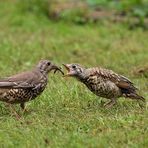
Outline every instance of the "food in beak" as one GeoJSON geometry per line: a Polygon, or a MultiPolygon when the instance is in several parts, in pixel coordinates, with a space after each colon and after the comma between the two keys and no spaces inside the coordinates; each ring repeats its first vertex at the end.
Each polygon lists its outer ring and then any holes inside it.
{"type": "Polygon", "coordinates": [[[64,76],[64,73],[61,69],[61,67],[56,67],[58,66],[53,65],[52,69],[54,69],[54,73],[57,73],[55,72],[60,71],[64,76]]]}

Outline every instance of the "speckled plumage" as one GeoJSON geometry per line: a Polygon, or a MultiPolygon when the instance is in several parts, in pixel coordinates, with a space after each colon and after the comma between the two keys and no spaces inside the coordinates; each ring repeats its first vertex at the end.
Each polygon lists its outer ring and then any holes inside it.
{"type": "Polygon", "coordinates": [[[137,88],[134,85],[129,79],[110,70],[97,67],[93,68],[84,68],[82,67],[78,64],[66,64],[64,65],[68,71],[67,76],[72,76],[76,78],[87,86],[90,91],[91,91],[98,96],[106,98],[111,100],[110,102],[105,105],[110,107],[116,103],[117,98],[122,97],[128,97],[134,99],[139,99],[144,101],[144,98],[136,93],[137,88]]]}
{"type": "Polygon", "coordinates": [[[38,64],[33,70],[21,73],[7,78],[1,79],[0,80],[0,101],[3,101],[11,104],[20,103],[22,108],[24,109],[24,103],[26,102],[34,99],[43,92],[47,84],[48,78],[48,73],[52,70],[58,71],[56,70],[58,70],[62,72],[63,73],[59,68],[49,61],[47,60],[43,60],[38,63],[38,64]]]}
{"type": "Polygon", "coordinates": [[[0,89],[0,101],[2,101],[13,104],[18,103],[24,103],[34,99],[39,95],[42,93],[45,88],[47,84],[47,80],[46,76],[42,76],[44,77],[40,79],[42,80],[38,83],[41,83],[38,85],[40,85],[39,87],[33,86],[35,87],[20,88],[22,87],[18,88],[11,88],[13,89],[8,88],[0,89]]]}

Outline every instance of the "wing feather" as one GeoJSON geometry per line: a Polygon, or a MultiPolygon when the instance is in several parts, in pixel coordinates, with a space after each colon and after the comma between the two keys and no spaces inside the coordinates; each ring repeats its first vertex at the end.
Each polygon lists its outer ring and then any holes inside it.
{"type": "Polygon", "coordinates": [[[37,73],[28,71],[29,72],[24,72],[10,77],[2,79],[0,79],[0,88],[31,88],[35,87],[35,79],[38,77],[37,73]]]}
{"type": "Polygon", "coordinates": [[[116,73],[111,70],[100,68],[92,68],[88,71],[90,71],[90,75],[96,75],[100,76],[104,79],[109,80],[116,84],[118,87],[122,89],[122,88],[125,89],[132,91],[136,91],[136,89],[137,89],[134,85],[129,79],[124,76],[120,75],[116,73]]]}

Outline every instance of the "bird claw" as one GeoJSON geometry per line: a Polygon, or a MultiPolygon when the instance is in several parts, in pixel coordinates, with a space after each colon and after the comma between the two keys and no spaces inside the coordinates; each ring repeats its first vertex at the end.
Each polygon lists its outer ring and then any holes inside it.
{"type": "Polygon", "coordinates": [[[109,109],[113,107],[113,104],[106,104],[103,106],[107,109],[109,109]]]}
{"type": "Polygon", "coordinates": [[[21,116],[17,113],[14,114],[14,115],[17,120],[20,120],[21,118],[21,116]]]}
{"type": "Polygon", "coordinates": [[[22,110],[23,114],[28,112],[30,111],[25,108],[22,110]]]}
{"type": "Polygon", "coordinates": [[[105,108],[108,109],[112,108],[116,103],[117,102],[110,100],[112,101],[108,102],[105,104],[104,105],[105,108]]]}

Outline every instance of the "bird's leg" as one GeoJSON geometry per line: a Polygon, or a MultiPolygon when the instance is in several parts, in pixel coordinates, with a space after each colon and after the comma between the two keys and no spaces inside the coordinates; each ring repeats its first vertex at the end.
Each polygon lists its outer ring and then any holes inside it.
{"type": "Polygon", "coordinates": [[[25,106],[25,103],[21,103],[20,105],[21,109],[22,107],[23,113],[26,112],[27,112],[27,110],[25,106]]]}
{"type": "Polygon", "coordinates": [[[21,117],[20,116],[16,111],[12,104],[8,103],[5,103],[5,106],[8,107],[12,114],[13,113],[14,114],[17,120],[19,120],[21,117]]]}
{"type": "Polygon", "coordinates": [[[111,101],[110,101],[104,105],[104,107],[109,108],[110,108],[116,104],[116,99],[114,98],[112,98],[111,101]]]}

